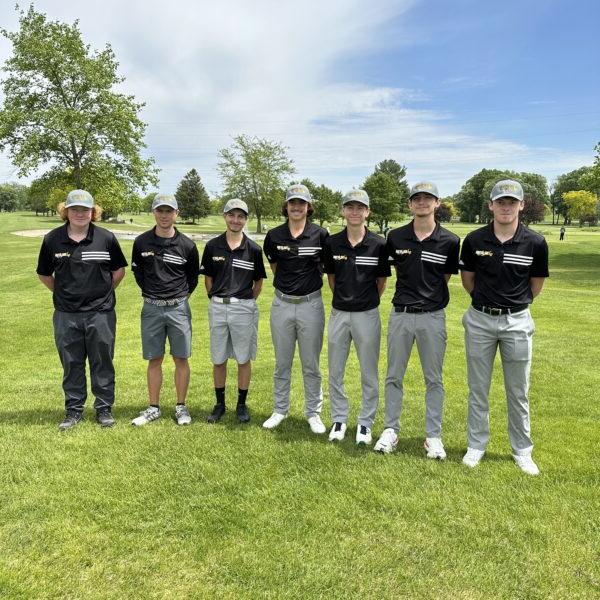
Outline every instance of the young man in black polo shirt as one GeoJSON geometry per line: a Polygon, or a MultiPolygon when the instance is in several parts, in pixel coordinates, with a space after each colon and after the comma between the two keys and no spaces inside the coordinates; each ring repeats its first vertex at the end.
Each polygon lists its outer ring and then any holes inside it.
{"type": "Polygon", "coordinates": [[[132,268],[136,281],[142,292],[143,302],[141,317],[141,331],[143,358],[148,360],[147,375],[149,406],[131,421],[134,426],[144,425],[161,417],[160,392],[162,385],[162,367],[165,351],[165,343],[168,336],[171,355],[175,364],[174,380],[177,397],[175,419],[178,425],[187,425],[191,423],[191,416],[185,403],[190,377],[189,358],[191,354],[192,334],[191,311],[188,299],[197,286],[199,269],[199,254],[194,242],[175,228],[178,211],[177,199],[171,194],[157,194],[151,204],[157,226],[135,238],[132,255],[132,268]]]}
{"type": "Polygon", "coordinates": [[[390,261],[395,265],[397,277],[396,288],[388,326],[387,348],[388,366],[385,388],[385,428],[374,449],[383,453],[391,453],[397,445],[403,399],[403,380],[414,342],[416,342],[426,387],[425,399],[426,409],[425,427],[426,437],[424,446],[428,457],[443,460],[446,456],[442,440],[442,423],[444,396],[442,372],[447,339],[444,310],[449,301],[448,282],[451,275],[458,272],[459,238],[439,225],[435,219],[435,210],[440,205],[439,194],[435,184],[421,181],[410,190],[409,207],[414,217],[412,222],[389,233],[386,246],[390,261]]]}
{"type": "Polygon", "coordinates": [[[489,438],[489,392],[496,350],[500,348],[508,410],[508,429],[515,462],[526,474],[537,475],[540,471],[531,456],[533,447],[530,435],[530,423],[528,395],[534,325],[528,306],[541,291],[548,272],[548,248],[544,237],[519,224],[519,215],[524,207],[522,184],[513,180],[503,180],[495,184],[491,192],[489,208],[493,215],[493,223],[467,234],[462,248],[460,266],[463,286],[471,296],[472,304],[463,317],[469,388],[467,434],[468,449],[462,463],[472,468],[477,466],[484,454],[489,438]]]}
{"type": "Polygon", "coordinates": [[[321,375],[319,361],[322,347],[325,316],[321,294],[322,282],[322,251],[324,242],[328,235],[326,230],[308,221],[313,209],[309,190],[304,185],[292,185],[287,190],[283,213],[287,218],[287,222],[267,232],[263,248],[274,274],[275,293],[271,309],[270,322],[276,362],[274,377],[274,413],[262,424],[265,429],[274,429],[287,417],[290,401],[291,369],[297,340],[303,373],[305,400],[305,414],[312,432],[316,434],[326,433],[326,429],[320,418],[322,403],[321,375]]]}
{"type": "Polygon", "coordinates": [[[101,211],[89,193],[83,190],[74,190],[68,194],[66,202],[59,207],[59,214],[66,223],[46,235],[41,246],[37,269],[38,277],[52,293],[55,310],[53,319],[55,340],[64,372],[63,385],[66,413],[59,430],[71,429],[81,421],[87,393],[85,363],[88,358],[97,422],[105,428],[115,424],[111,411],[114,401],[115,374],[113,364],[116,323],[114,291],[124,276],[127,263],[115,236],[105,229],[97,227],[92,223],[100,217],[101,211]]]}
{"type": "Polygon", "coordinates": [[[205,275],[205,286],[210,300],[208,310],[216,403],[208,419],[211,424],[219,421],[226,411],[225,392],[228,358],[235,359],[238,365],[238,396],[236,414],[239,421],[245,423],[251,421],[246,402],[251,376],[251,361],[256,359],[259,313],[256,301],[262,289],[263,280],[266,276],[261,247],[246,236],[243,231],[248,215],[248,208],[245,202],[239,199],[231,199],[225,204],[223,212],[226,225],[226,232],[208,242],[203,253],[200,270],[205,275]]]}
{"type": "Polygon", "coordinates": [[[378,368],[380,351],[381,325],[379,310],[380,298],[385,289],[386,279],[391,273],[385,248],[385,239],[369,231],[365,226],[369,211],[369,197],[364,190],[352,190],[345,195],[342,202],[342,213],[348,227],[326,239],[324,251],[324,266],[333,295],[332,308],[328,325],[329,396],[331,404],[332,426],[329,436],[329,441],[341,441],[345,435],[349,411],[349,404],[344,387],[344,377],[351,341],[354,342],[360,365],[362,393],[362,406],[358,420],[355,443],[370,445],[372,441],[371,431],[379,401],[379,379],[378,368]]]}

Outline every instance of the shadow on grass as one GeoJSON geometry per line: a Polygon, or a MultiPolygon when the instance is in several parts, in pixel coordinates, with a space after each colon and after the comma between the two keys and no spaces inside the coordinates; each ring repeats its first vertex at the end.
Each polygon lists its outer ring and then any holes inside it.
{"type": "MultiPolygon", "coordinates": [[[[65,413],[63,408],[57,407],[58,408],[28,409],[17,409],[0,411],[0,424],[31,426],[37,426],[58,425],[63,419],[65,413]]],[[[124,407],[122,408],[114,408],[112,412],[117,424],[124,423],[129,424],[132,418],[137,416],[138,412],[134,412],[130,408],[124,407]]],[[[90,406],[86,406],[84,410],[84,421],[95,423],[95,410],[90,406]]]]}

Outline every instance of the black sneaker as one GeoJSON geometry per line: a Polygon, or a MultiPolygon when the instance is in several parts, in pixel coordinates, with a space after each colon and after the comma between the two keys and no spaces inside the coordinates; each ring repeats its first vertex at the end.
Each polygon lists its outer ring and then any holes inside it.
{"type": "Polygon", "coordinates": [[[96,416],[96,420],[98,424],[102,427],[111,427],[115,425],[115,420],[112,414],[110,409],[105,409],[97,411],[96,416]]]}
{"type": "Polygon", "coordinates": [[[67,410],[63,421],[58,425],[59,431],[65,431],[74,427],[84,418],[81,412],[74,410],[67,410]]]}
{"type": "Polygon", "coordinates": [[[226,411],[226,407],[224,403],[216,403],[210,415],[208,416],[207,421],[210,423],[216,423],[222,418],[226,411]]]}
{"type": "Polygon", "coordinates": [[[250,415],[247,407],[245,403],[238,403],[236,409],[236,413],[239,423],[248,423],[250,420],[250,415]]]}

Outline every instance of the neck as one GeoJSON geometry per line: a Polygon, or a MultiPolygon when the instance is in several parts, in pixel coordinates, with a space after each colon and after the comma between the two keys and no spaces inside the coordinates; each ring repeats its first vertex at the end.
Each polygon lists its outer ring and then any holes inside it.
{"type": "Polygon", "coordinates": [[[166,238],[170,238],[174,236],[175,234],[175,229],[173,225],[169,228],[162,228],[157,225],[155,229],[155,232],[158,237],[166,238]]]}
{"type": "Polygon", "coordinates": [[[235,232],[227,229],[226,234],[226,241],[230,247],[236,247],[240,245],[243,239],[243,231],[235,232]]]}
{"type": "Polygon", "coordinates": [[[506,224],[501,224],[494,220],[493,223],[493,228],[494,234],[500,241],[504,241],[513,238],[517,230],[519,222],[516,219],[514,222],[506,224]]]}
{"type": "Polygon", "coordinates": [[[73,224],[69,222],[68,225],[68,231],[69,235],[81,236],[84,237],[87,235],[89,228],[89,223],[84,226],[78,226],[73,224]]]}
{"type": "Polygon", "coordinates": [[[297,221],[293,221],[289,219],[288,220],[288,226],[291,232],[297,234],[301,233],[304,229],[306,225],[306,219],[304,219],[297,221]]]}
{"type": "Polygon", "coordinates": [[[364,224],[356,225],[351,225],[347,224],[347,236],[349,240],[353,246],[360,242],[366,234],[366,229],[364,224]]]}
{"type": "Polygon", "coordinates": [[[413,226],[414,230],[418,237],[426,237],[431,234],[434,230],[436,226],[435,218],[433,214],[423,217],[415,216],[413,220],[413,226]]]}

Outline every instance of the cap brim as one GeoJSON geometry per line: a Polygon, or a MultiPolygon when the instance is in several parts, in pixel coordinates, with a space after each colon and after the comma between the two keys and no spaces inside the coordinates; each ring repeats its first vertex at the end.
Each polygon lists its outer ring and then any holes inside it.
{"type": "Polygon", "coordinates": [[[492,202],[503,198],[511,198],[520,202],[524,200],[522,199],[517,196],[505,193],[493,197],[490,201],[492,202]]]}
{"type": "Polygon", "coordinates": [[[65,205],[66,208],[70,208],[78,206],[81,207],[88,208],[92,209],[95,205],[96,204],[89,205],[89,203],[78,202],[76,201],[65,205]]]}
{"type": "Polygon", "coordinates": [[[309,204],[311,203],[311,201],[301,196],[291,196],[286,199],[286,202],[291,200],[294,199],[298,199],[303,201],[309,204]]]}

